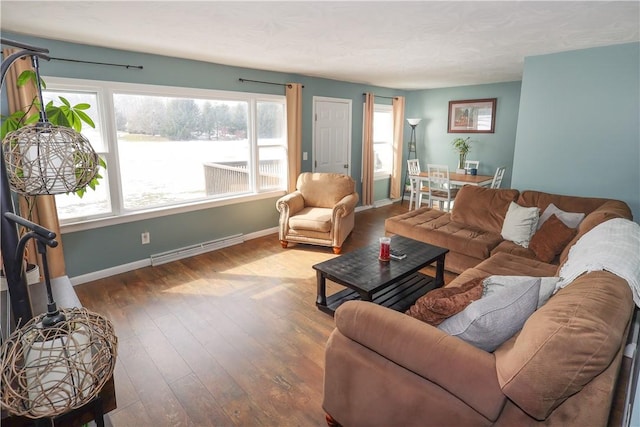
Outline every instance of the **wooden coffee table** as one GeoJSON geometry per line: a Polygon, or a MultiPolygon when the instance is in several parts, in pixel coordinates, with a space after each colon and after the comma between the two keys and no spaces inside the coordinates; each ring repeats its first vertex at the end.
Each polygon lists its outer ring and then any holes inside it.
{"type": "Polygon", "coordinates": [[[444,285],[444,271],[445,255],[449,250],[400,236],[392,236],[391,241],[391,248],[407,255],[405,259],[382,262],[378,260],[379,247],[377,243],[343,255],[327,261],[313,265],[317,276],[317,297],[316,306],[323,312],[333,314],[339,305],[346,301],[359,299],[373,302],[400,311],[405,311],[421,296],[430,290],[444,285]],[[348,288],[327,297],[326,292],[326,279],[348,288]],[[436,261],[436,278],[423,274],[418,271],[436,261]]]}

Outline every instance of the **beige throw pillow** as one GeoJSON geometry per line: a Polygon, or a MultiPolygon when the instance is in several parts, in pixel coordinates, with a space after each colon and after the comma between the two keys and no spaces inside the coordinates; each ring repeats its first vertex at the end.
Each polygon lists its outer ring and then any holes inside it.
{"type": "Polygon", "coordinates": [[[504,239],[511,241],[527,249],[532,236],[536,232],[539,215],[539,208],[535,207],[523,207],[514,202],[511,202],[504,221],[501,234],[504,239]]]}

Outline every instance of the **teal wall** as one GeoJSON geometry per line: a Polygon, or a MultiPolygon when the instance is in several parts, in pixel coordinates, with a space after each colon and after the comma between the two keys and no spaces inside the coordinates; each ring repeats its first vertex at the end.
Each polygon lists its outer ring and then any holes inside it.
{"type": "Polygon", "coordinates": [[[472,146],[466,159],[480,161],[479,174],[493,175],[497,167],[506,165],[507,169],[502,184],[502,188],[509,188],[513,169],[513,156],[520,98],[520,82],[501,83],[415,91],[408,94],[406,101],[406,117],[414,117],[423,119],[416,128],[417,156],[423,169],[430,163],[447,164],[452,170],[458,167],[458,155],[451,144],[454,138],[471,136],[472,146]],[[495,133],[491,134],[475,133],[448,133],[448,103],[453,100],[480,99],[497,98],[495,133]]]}
{"type": "Polygon", "coordinates": [[[518,128],[515,147],[513,186],[520,189],[531,188],[553,193],[614,198],[622,200],[631,206],[636,221],[640,220],[640,54],[640,42],[525,58],[518,128]]]}
{"type": "MultiPolygon", "coordinates": [[[[352,132],[351,175],[356,180],[358,193],[361,189],[361,159],[363,100],[362,92],[371,92],[383,96],[405,96],[405,91],[275,72],[256,70],[154,55],[75,44],[7,33],[2,34],[6,38],[48,48],[52,57],[68,58],[144,66],[143,70],[56,61],[41,61],[41,71],[43,75],[84,79],[236,91],[273,94],[284,94],[284,87],[252,83],[239,83],[238,78],[284,83],[294,82],[303,83],[302,151],[309,152],[309,160],[302,162],[302,171],[312,170],[312,106],[314,96],[352,99],[352,132]]],[[[150,255],[185,246],[240,233],[246,234],[272,228],[279,224],[274,198],[208,209],[83,231],[64,233],[62,238],[68,276],[73,277],[147,259],[150,255]],[[139,234],[144,231],[151,232],[151,244],[142,247],[139,234]]]]}
{"type": "MultiPolygon", "coordinates": [[[[474,142],[468,158],[481,160],[480,174],[490,175],[501,165],[508,166],[503,187],[535,189],[557,193],[620,198],[631,205],[636,219],[640,218],[639,87],[639,47],[638,43],[526,58],[523,81],[407,92],[398,90],[275,72],[255,70],[146,54],[87,46],[3,33],[4,37],[49,48],[52,56],[145,66],[140,70],[53,61],[42,63],[42,74],[63,77],[277,94],[284,94],[282,87],[238,82],[238,78],[279,82],[298,82],[303,84],[303,114],[302,151],[312,153],[312,104],[314,96],[352,99],[352,133],[351,174],[361,190],[362,92],[371,92],[383,96],[406,96],[406,117],[419,117],[423,119],[416,129],[418,156],[422,162],[444,163],[453,168],[457,165],[457,156],[450,144],[455,137],[471,135],[474,142]],[[452,100],[490,98],[498,98],[495,134],[447,134],[448,101],[452,100]],[[607,176],[606,170],[612,170],[613,177],[607,176]]],[[[272,198],[65,234],[63,240],[68,274],[73,277],[146,259],[152,254],[234,234],[257,232],[277,226],[276,198],[272,198]],[[140,234],[148,230],[152,237],[150,245],[140,246],[140,234]]],[[[375,200],[382,200],[388,196],[388,179],[374,182],[375,200]]],[[[302,163],[303,172],[312,170],[312,155],[302,163]]],[[[405,142],[409,137],[410,127],[405,123],[405,142]]],[[[404,160],[408,152],[404,144],[404,160]]]]}

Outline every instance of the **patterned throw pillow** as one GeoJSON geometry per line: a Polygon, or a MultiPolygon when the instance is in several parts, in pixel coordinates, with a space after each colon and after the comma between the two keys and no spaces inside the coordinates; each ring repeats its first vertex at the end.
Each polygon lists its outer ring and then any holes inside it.
{"type": "Polygon", "coordinates": [[[485,277],[479,277],[471,280],[459,286],[453,286],[435,289],[420,297],[406,312],[406,314],[430,324],[436,326],[449,317],[454,315],[460,312],[472,302],[480,298],[483,291],[483,281],[485,277]]]}

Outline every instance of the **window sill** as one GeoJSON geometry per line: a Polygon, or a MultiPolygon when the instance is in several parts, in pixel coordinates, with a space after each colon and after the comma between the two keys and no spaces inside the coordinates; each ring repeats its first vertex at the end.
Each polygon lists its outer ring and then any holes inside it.
{"type": "Polygon", "coordinates": [[[72,223],[62,224],[60,227],[62,234],[75,232],[144,220],[213,208],[224,206],[244,203],[257,200],[261,200],[280,197],[286,194],[284,190],[261,193],[243,196],[237,196],[209,201],[205,201],[175,206],[152,209],[103,218],[95,219],[72,223]]]}
{"type": "Polygon", "coordinates": [[[391,178],[391,174],[386,173],[383,173],[379,174],[375,174],[374,177],[374,181],[387,180],[391,178]]]}

